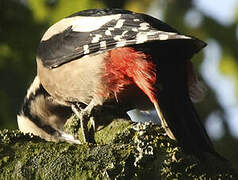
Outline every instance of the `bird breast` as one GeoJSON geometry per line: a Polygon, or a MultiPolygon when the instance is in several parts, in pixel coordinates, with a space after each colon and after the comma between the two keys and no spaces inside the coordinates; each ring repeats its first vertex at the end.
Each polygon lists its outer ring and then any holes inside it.
{"type": "Polygon", "coordinates": [[[93,99],[91,98],[97,99],[98,96],[98,101],[102,101],[101,97],[99,97],[100,93],[104,91],[104,86],[101,77],[102,72],[105,67],[104,62],[104,54],[100,54],[100,55],[84,57],[76,60],[71,61],[60,66],[56,68],[51,69],[44,67],[40,59],[37,57],[37,72],[41,82],[43,86],[47,91],[50,95],[56,98],[65,102],[81,102],[87,104],[93,99]]]}

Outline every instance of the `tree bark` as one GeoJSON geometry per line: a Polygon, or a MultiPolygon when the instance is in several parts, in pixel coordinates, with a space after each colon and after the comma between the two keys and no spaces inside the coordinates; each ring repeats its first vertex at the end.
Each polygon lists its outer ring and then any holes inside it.
{"type": "Polygon", "coordinates": [[[97,145],[89,144],[71,144],[64,142],[57,143],[51,142],[47,142],[37,137],[30,135],[25,135],[17,130],[4,130],[0,131],[0,179],[70,179],[201,179],[211,178],[214,179],[238,179],[237,171],[233,169],[228,165],[213,157],[209,157],[205,164],[192,156],[184,154],[179,146],[165,135],[163,130],[160,126],[149,123],[144,124],[138,123],[134,123],[121,119],[116,119],[106,126],[97,131],[95,137],[97,145]]]}

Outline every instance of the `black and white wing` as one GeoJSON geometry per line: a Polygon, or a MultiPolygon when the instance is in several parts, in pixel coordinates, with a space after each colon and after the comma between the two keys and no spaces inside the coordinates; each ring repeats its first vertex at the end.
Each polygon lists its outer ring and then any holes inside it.
{"type": "Polygon", "coordinates": [[[54,68],[60,65],[87,55],[92,55],[115,48],[127,46],[133,46],[133,45],[146,43],[152,41],[163,41],[181,39],[191,41],[194,47],[194,52],[197,52],[207,44],[193,37],[180,34],[173,28],[159,20],[144,14],[135,13],[130,11],[117,9],[91,9],[74,14],[58,22],[49,28],[44,35],[40,43],[37,56],[42,61],[44,66],[48,68],[54,68]]]}

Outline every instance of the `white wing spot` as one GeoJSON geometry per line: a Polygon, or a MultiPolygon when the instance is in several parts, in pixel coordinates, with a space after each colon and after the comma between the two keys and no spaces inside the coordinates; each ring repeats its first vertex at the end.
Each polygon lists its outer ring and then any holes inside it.
{"type": "Polygon", "coordinates": [[[176,35],[177,38],[186,39],[191,39],[191,37],[183,35],[176,35]]]}
{"type": "Polygon", "coordinates": [[[114,31],[114,28],[113,27],[109,27],[108,30],[110,31],[114,31]]]}
{"type": "Polygon", "coordinates": [[[151,26],[147,23],[141,23],[139,29],[140,30],[145,30],[149,29],[149,26],[151,26]]]}
{"type": "Polygon", "coordinates": [[[114,28],[121,28],[123,25],[125,21],[125,19],[119,19],[114,28]]]}
{"type": "Polygon", "coordinates": [[[135,22],[139,22],[141,20],[137,19],[132,20],[135,22]]]}
{"type": "Polygon", "coordinates": [[[106,49],[106,41],[101,41],[100,44],[100,48],[102,49],[106,49]]]}
{"type": "Polygon", "coordinates": [[[129,31],[124,31],[121,36],[123,36],[129,31]]]}
{"type": "Polygon", "coordinates": [[[173,36],[171,35],[176,35],[178,33],[172,32],[167,32],[167,34],[173,36]]]}
{"type": "Polygon", "coordinates": [[[138,33],[136,37],[136,41],[137,39],[136,44],[138,44],[143,43],[147,41],[148,39],[148,38],[147,34],[143,33],[138,33]]]}
{"type": "Polygon", "coordinates": [[[116,47],[123,47],[127,44],[126,43],[125,41],[120,41],[122,42],[117,42],[116,45],[116,47]]]}
{"type": "Polygon", "coordinates": [[[83,46],[84,54],[88,54],[89,52],[89,46],[87,45],[85,45],[83,46]]]}
{"type": "Polygon", "coordinates": [[[95,38],[94,36],[91,42],[91,43],[95,43],[99,42],[99,41],[102,36],[103,35],[97,34],[96,33],[95,38]]]}
{"type": "Polygon", "coordinates": [[[170,37],[166,34],[160,34],[159,37],[160,40],[166,40],[170,37]]]}
{"type": "Polygon", "coordinates": [[[113,39],[117,41],[122,41],[121,37],[122,39],[122,35],[118,35],[113,38],[113,39]]]}
{"type": "Polygon", "coordinates": [[[151,36],[156,35],[160,33],[164,33],[161,31],[156,31],[152,30],[145,33],[149,36],[151,36]]]}
{"type": "Polygon", "coordinates": [[[132,31],[137,32],[138,32],[138,29],[136,28],[132,28],[132,31]]]}
{"type": "Polygon", "coordinates": [[[105,35],[110,36],[112,35],[110,30],[106,30],[105,33],[105,35]]]}

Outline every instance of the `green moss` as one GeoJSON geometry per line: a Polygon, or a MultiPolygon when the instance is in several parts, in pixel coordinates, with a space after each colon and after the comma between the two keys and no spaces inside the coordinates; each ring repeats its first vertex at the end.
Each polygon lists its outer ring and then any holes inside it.
{"type": "Polygon", "coordinates": [[[99,129],[95,134],[95,141],[99,144],[107,144],[113,141],[117,136],[123,132],[124,132],[127,127],[130,127],[131,123],[130,121],[126,121],[121,119],[117,119],[117,120],[111,122],[108,126],[99,128],[99,129]]]}
{"type": "Polygon", "coordinates": [[[74,116],[73,116],[69,119],[67,121],[64,126],[64,130],[69,133],[75,135],[77,135],[78,131],[80,127],[80,121],[75,114],[74,116]]]}
{"type": "MultiPolygon", "coordinates": [[[[152,124],[140,124],[132,123],[118,119],[112,122],[107,126],[99,130],[95,135],[98,145],[86,144],[78,145],[74,144],[47,142],[37,137],[28,135],[24,135],[18,131],[10,131],[6,130],[0,131],[0,179],[193,179],[206,178],[237,179],[237,174],[231,167],[224,165],[217,165],[216,167],[210,168],[211,165],[204,166],[194,157],[185,155],[174,141],[170,140],[167,136],[164,136],[164,131],[160,126],[156,126],[152,124]]],[[[217,164],[216,160],[212,161],[217,164]]]]}

